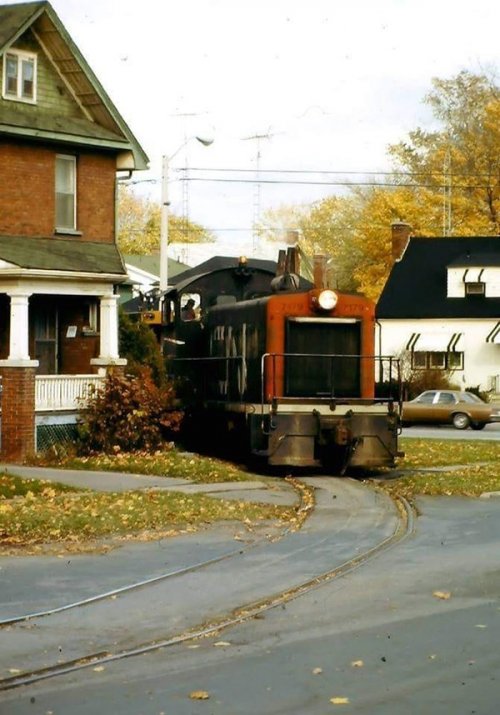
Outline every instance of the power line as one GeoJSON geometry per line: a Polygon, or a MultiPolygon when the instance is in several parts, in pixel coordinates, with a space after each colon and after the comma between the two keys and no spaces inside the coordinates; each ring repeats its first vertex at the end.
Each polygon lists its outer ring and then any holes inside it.
{"type": "MultiPolygon", "coordinates": [[[[442,184],[405,183],[383,182],[336,181],[310,181],[270,179],[261,179],[260,183],[267,184],[292,185],[345,186],[349,187],[360,186],[372,187],[411,188],[425,188],[442,190],[442,184]]],[[[189,181],[202,182],[225,183],[238,183],[242,184],[255,183],[250,179],[244,179],[200,177],[191,177],[189,181]]],[[[483,185],[455,185],[454,189],[485,189],[490,187],[483,185]]]]}
{"type": "MultiPolygon", "coordinates": [[[[268,173],[275,174],[319,174],[342,175],[391,176],[425,176],[442,175],[443,172],[435,171],[408,172],[404,171],[373,171],[351,170],[344,171],[336,170],[308,169],[260,169],[259,173],[264,174],[268,173]]],[[[254,169],[234,168],[191,167],[189,171],[197,171],[239,173],[254,173],[254,169]]],[[[493,178],[491,173],[452,172],[450,176],[484,177],[493,178]]],[[[184,168],[178,168],[173,170],[181,172],[184,168]]],[[[448,176],[451,172],[446,172],[448,176]]]]}

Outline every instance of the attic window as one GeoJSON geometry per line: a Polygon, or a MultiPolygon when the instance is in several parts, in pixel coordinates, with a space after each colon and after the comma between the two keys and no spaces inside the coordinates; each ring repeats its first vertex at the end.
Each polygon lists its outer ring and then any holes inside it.
{"type": "Polygon", "coordinates": [[[480,281],[475,282],[465,282],[465,295],[485,295],[485,283],[480,281]]]}
{"type": "Polygon", "coordinates": [[[3,78],[3,98],[34,103],[36,100],[36,82],[37,56],[32,53],[11,50],[5,54],[3,78]]]}

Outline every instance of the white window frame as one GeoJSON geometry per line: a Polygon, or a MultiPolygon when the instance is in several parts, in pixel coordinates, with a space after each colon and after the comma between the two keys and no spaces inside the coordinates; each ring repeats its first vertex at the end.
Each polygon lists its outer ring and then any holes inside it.
{"type": "Polygon", "coordinates": [[[15,101],[19,101],[31,104],[35,104],[37,100],[37,54],[15,49],[10,49],[4,53],[3,60],[2,97],[7,100],[15,101]],[[33,90],[32,95],[27,96],[23,94],[23,63],[27,61],[33,61],[33,90]],[[7,60],[10,56],[17,60],[17,85],[15,93],[7,91],[7,60]]]}
{"type": "Polygon", "coordinates": [[[412,369],[419,370],[445,370],[455,371],[464,369],[464,353],[460,351],[412,351],[411,363],[412,369]],[[442,356],[438,363],[437,355],[442,356]],[[452,366],[452,358],[455,363],[452,366]]]}
{"type": "Polygon", "coordinates": [[[56,154],[55,165],[55,214],[56,224],[55,228],[57,233],[75,233],[77,228],[76,224],[77,216],[77,160],[75,155],[56,154]],[[58,161],[68,162],[72,166],[73,198],[73,218],[71,226],[67,226],[59,225],[57,219],[58,206],[57,199],[58,194],[62,194],[64,192],[58,191],[57,178],[57,167],[58,161]]]}

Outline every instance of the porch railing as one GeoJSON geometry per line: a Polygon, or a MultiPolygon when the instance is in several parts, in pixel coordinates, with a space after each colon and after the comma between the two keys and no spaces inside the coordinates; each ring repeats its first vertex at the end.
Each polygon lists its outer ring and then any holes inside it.
{"type": "Polygon", "coordinates": [[[46,375],[35,377],[35,412],[52,411],[75,410],[81,409],[92,390],[102,385],[105,377],[95,375],[46,375]]]}

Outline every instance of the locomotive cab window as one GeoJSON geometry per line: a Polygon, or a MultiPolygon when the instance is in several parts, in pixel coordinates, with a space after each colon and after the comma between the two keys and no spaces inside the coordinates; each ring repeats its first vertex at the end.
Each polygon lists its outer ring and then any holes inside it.
{"type": "Polygon", "coordinates": [[[180,300],[181,310],[180,315],[183,322],[199,321],[201,316],[201,299],[199,293],[186,293],[181,296],[181,302],[180,300]]]}

